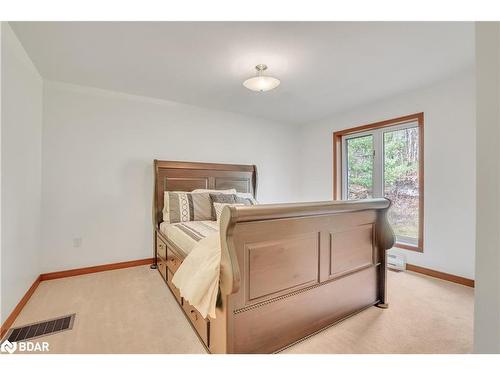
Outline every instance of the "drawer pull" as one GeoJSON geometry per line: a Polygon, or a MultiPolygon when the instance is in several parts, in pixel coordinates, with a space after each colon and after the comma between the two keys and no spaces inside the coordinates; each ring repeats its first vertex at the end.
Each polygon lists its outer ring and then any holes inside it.
{"type": "Polygon", "coordinates": [[[194,311],[196,310],[190,310],[190,314],[192,315],[194,320],[196,321],[198,320],[198,316],[196,312],[194,311]]]}

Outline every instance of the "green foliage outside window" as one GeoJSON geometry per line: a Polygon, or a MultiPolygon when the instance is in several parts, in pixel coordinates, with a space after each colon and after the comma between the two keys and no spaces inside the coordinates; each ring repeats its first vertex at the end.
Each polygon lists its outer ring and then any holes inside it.
{"type": "Polygon", "coordinates": [[[350,187],[356,185],[365,189],[371,190],[372,184],[373,162],[373,138],[372,135],[349,139],[348,142],[348,168],[349,174],[348,178],[350,187]]]}
{"type": "MultiPolygon", "coordinates": [[[[419,160],[418,127],[396,130],[389,130],[383,133],[383,140],[384,196],[390,199],[394,203],[389,213],[389,220],[396,234],[403,237],[418,238],[418,213],[419,191],[418,176],[419,160]]],[[[348,192],[348,199],[362,199],[371,198],[373,193],[373,176],[374,148],[372,135],[366,135],[347,140],[348,192]]]]}

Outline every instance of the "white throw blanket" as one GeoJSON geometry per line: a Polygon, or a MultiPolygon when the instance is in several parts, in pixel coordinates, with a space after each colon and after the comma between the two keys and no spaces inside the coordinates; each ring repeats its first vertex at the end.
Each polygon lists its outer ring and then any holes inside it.
{"type": "Polygon", "coordinates": [[[220,235],[218,232],[208,236],[200,241],[192,250],[175,273],[172,280],[173,284],[180,290],[180,295],[196,308],[201,315],[205,318],[209,315],[210,317],[215,318],[216,303],[219,285],[221,253],[220,240],[220,235]]]}

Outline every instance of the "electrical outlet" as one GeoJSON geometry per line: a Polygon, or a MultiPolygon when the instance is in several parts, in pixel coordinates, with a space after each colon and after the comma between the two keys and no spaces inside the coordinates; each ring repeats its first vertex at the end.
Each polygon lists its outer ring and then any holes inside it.
{"type": "Polygon", "coordinates": [[[81,247],[82,243],[82,238],[80,237],[78,237],[73,239],[73,247],[77,248],[81,247]]]}

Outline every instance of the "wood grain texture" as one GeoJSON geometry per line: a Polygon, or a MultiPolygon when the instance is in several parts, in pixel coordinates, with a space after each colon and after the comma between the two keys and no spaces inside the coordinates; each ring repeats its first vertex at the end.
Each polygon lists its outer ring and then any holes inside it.
{"type": "MultiPolygon", "coordinates": [[[[344,230],[352,229],[360,225],[375,223],[376,238],[370,241],[378,241],[380,248],[389,249],[393,244],[393,233],[386,219],[386,212],[390,206],[389,200],[381,198],[376,199],[357,201],[331,201],[308,203],[294,203],[250,206],[224,207],[221,218],[221,237],[227,241],[221,240],[222,251],[221,258],[221,263],[225,271],[221,275],[220,287],[225,294],[232,294],[237,292],[245,279],[240,276],[245,272],[242,268],[245,250],[243,250],[247,243],[262,241],[278,241],[287,236],[296,236],[313,232],[321,232],[332,233],[344,230]],[[235,250],[231,251],[230,247],[242,249],[235,250]]],[[[329,260],[321,260],[319,267],[329,267],[329,260]]],[[[321,251],[322,255],[329,250],[329,245],[327,250],[321,251]]],[[[326,246],[327,240],[321,243],[326,246]]],[[[238,305],[243,302],[239,300],[238,305]]]]}
{"type": "Polygon", "coordinates": [[[209,336],[209,320],[203,318],[196,308],[191,305],[185,300],[182,305],[184,311],[186,316],[189,320],[197,333],[206,347],[210,347],[209,336]]]}
{"type": "Polygon", "coordinates": [[[106,271],[118,269],[139,266],[144,265],[153,264],[154,260],[152,257],[144,259],[114,263],[95,266],[81,268],[54,272],[42,274],[40,276],[40,281],[50,280],[55,279],[74,276],[82,275],[86,274],[106,271]]]}
{"type": "Polygon", "coordinates": [[[330,269],[329,276],[336,276],[352,270],[374,264],[375,250],[373,238],[374,236],[374,229],[373,225],[364,225],[344,231],[340,231],[335,233],[330,233],[330,269]]]}
{"type": "Polygon", "coordinates": [[[157,262],[157,268],[164,281],[167,281],[168,276],[167,275],[168,268],[167,267],[166,261],[160,257],[158,257],[157,262]]]}
{"type": "Polygon", "coordinates": [[[348,277],[341,278],[290,296],[262,306],[239,313],[234,316],[234,334],[237,339],[234,344],[234,353],[272,353],[339,320],[346,316],[362,309],[377,302],[377,267],[371,267],[348,277]]]}
{"type": "Polygon", "coordinates": [[[2,338],[12,325],[23,308],[29,300],[37,288],[41,281],[41,276],[38,276],[35,280],[31,286],[21,299],[14,309],[1,326],[0,333],[0,338],[2,338]]]}
{"type": "Polygon", "coordinates": [[[466,278],[439,271],[433,270],[428,268],[422,267],[407,263],[406,268],[407,270],[444,280],[452,282],[470,287],[475,287],[475,281],[471,279],[466,278]]]}
{"type": "Polygon", "coordinates": [[[156,244],[156,250],[157,256],[161,257],[164,259],[168,258],[167,257],[167,247],[166,243],[161,240],[161,238],[157,237],[156,244]]]}
{"type": "Polygon", "coordinates": [[[418,123],[419,139],[419,217],[419,236],[417,246],[413,245],[400,243],[396,243],[396,246],[405,249],[419,252],[423,252],[424,224],[424,177],[425,179],[424,168],[424,112],[413,114],[396,118],[354,127],[338,131],[333,133],[332,148],[333,146],[333,200],[342,200],[342,167],[341,163],[342,157],[342,137],[348,135],[371,130],[389,127],[397,125],[416,121],[418,123]]]}
{"type": "Polygon", "coordinates": [[[170,269],[172,273],[175,273],[180,266],[182,262],[181,258],[177,256],[176,255],[176,254],[171,248],[167,246],[167,259],[166,257],[167,267],[170,269]]]}
{"type": "Polygon", "coordinates": [[[255,165],[224,164],[218,163],[193,162],[181,161],[171,161],[155,160],[155,165],[159,168],[177,169],[186,170],[188,169],[214,171],[212,170],[227,171],[236,171],[255,172],[255,165]]]}
{"type": "Polygon", "coordinates": [[[164,204],[164,191],[185,191],[189,192],[196,189],[222,189],[235,188],[238,192],[251,193],[256,198],[257,186],[257,173],[255,165],[224,164],[154,160],[155,178],[153,217],[156,229],[162,221],[162,212],[164,204]]]}
{"type": "Polygon", "coordinates": [[[246,244],[247,254],[246,252],[248,266],[247,273],[248,277],[247,284],[247,300],[249,301],[300,287],[305,287],[319,282],[319,233],[308,233],[302,236],[295,236],[285,237],[279,240],[254,242],[246,244]]]}
{"type": "Polygon", "coordinates": [[[278,350],[358,311],[371,304],[387,304],[387,293],[385,251],[393,245],[394,237],[386,218],[390,203],[386,198],[362,201],[340,202],[328,202],[228,207],[223,210],[221,221],[221,264],[222,268],[220,286],[223,295],[227,295],[231,313],[227,317],[227,338],[226,349],[228,353],[270,353],[278,350]],[[299,246],[300,251],[283,262],[278,276],[268,270],[275,261],[259,261],[250,269],[248,247],[255,243],[268,244],[270,258],[279,258],[280,252],[285,252],[286,246],[280,245],[284,239],[294,237],[310,238],[299,246]],[[331,277],[331,253],[342,269],[331,277]],[[339,235],[339,246],[332,248],[330,242],[330,234],[339,235]],[[311,269],[320,274],[318,278],[307,280],[312,274],[311,269]],[[319,241],[311,241],[311,233],[315,233],[319,241]],[[259,288],[252,296],[252,283],[259,288]],[[349,247],[347,243],[355,240],[355,247],[349,247]]]}

